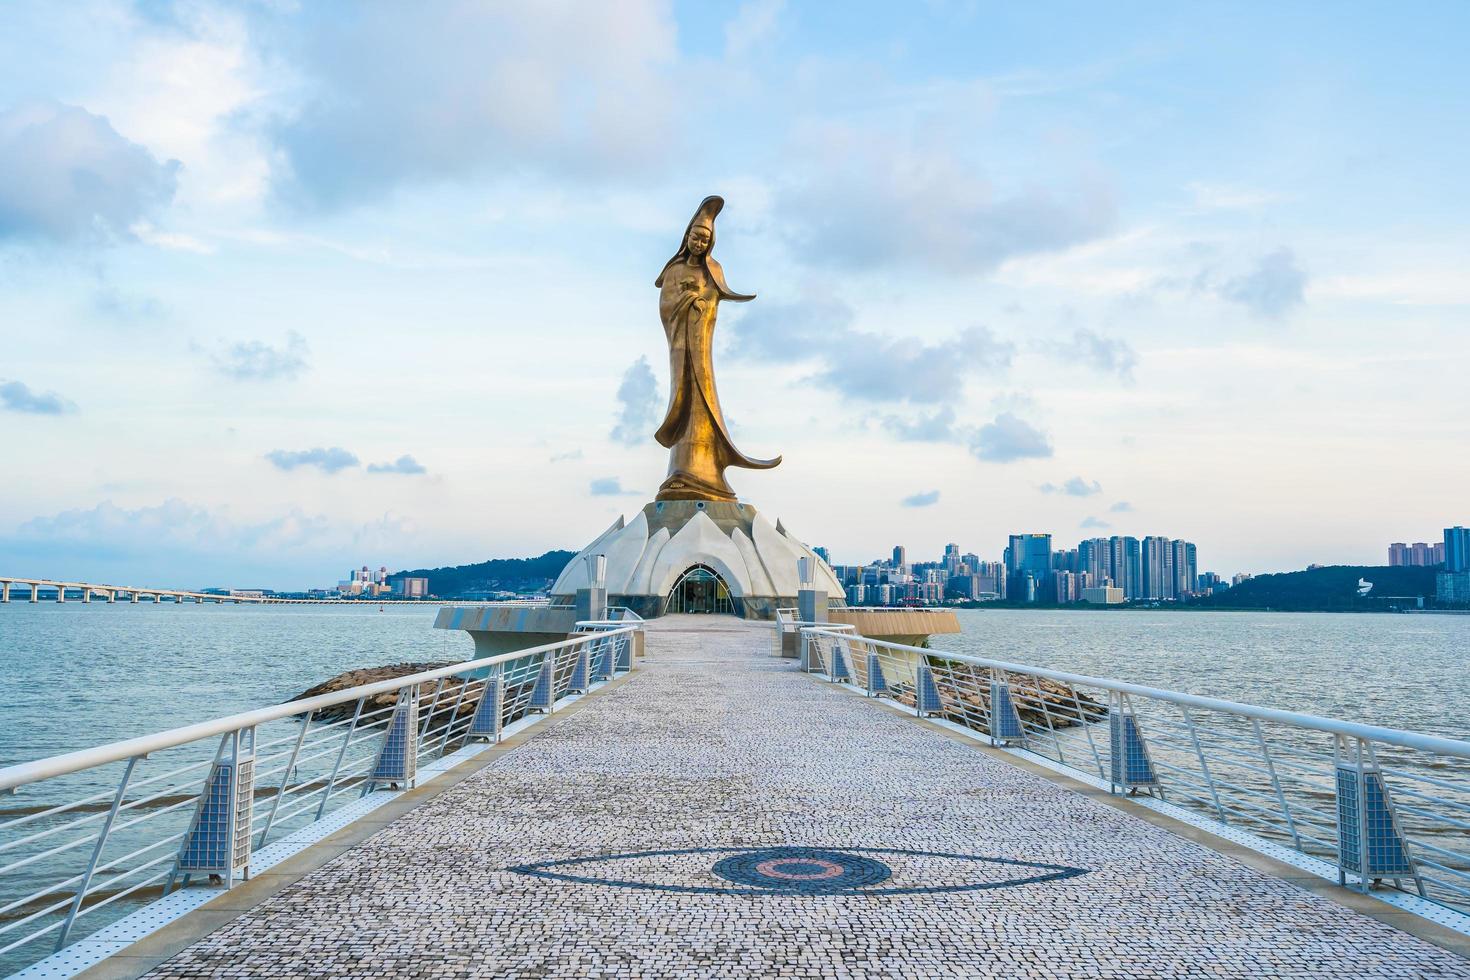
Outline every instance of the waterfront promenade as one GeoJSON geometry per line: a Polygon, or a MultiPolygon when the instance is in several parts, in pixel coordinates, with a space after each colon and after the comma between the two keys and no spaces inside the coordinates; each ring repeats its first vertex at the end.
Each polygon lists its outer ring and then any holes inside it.
{"type": "Polygon", "coordinates": [[[1394,928],[1394,913],[1371,917],[1337,903],[1378,904],[1319,883],[1309,890],[1149,822],[1093,792],[1030,772],[973,742],[795,671],[790,661],[771,659],[769,627],[724,617],[671,617],[647,623],[647,658],[632,675],[559,714],[443,791],[356,842],[325,842],[332,860],[301,875],[268,873],[98,968],[106,974],[156,967],[155,976],[858,977],[1470,977],[1470,960],[1394,928]]]}

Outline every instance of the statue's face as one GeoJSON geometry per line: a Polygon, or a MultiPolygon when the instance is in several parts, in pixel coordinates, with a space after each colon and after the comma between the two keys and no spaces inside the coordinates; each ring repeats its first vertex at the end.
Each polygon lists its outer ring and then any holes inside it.
{"type": "Polygon", "coordinates": [[[687,245],[690,253],[695,256],[702,256],[708,251],[711,239],[711,234],[709,230],[701,226],[695,226],[688,234],[687,245]]]}

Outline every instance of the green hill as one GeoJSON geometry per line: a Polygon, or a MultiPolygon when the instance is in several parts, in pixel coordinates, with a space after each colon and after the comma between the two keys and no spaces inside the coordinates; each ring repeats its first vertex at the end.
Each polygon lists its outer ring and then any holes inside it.
{"type": "Polygon", "coordinates": [[[433,596],[445,598],[462,594],[495,591],[530,592],[547,590],[576,552],[554,549],[534,558],[493,559],[473,564],[450,567],[408,570],[392,574],[388,581],[395,584],[405,577],[423,577],[428,579],[428,589],[433,596]]]}
{"type": "Polygon", "coordinates": [[[1395,602],[1390,597],[1425,597],[1426,606],[1433,601],[1436,574],[1443,566],[1326,566],[1300,571],[1258,575],[1222,593],[1190,600],[1190,608],[1245,609],[1269,609],[1287,611],[1385,611],[1414,603],[1395,602]],[[1367,596],[1358,596],[1360,578],[1374,584],[1367,596]]]}

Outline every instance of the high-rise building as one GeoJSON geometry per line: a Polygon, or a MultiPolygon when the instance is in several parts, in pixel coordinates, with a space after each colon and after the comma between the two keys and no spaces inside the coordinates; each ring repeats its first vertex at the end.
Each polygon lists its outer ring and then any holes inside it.
{"type": "Polygon", "coordinates": [[[906,557],[906,549],[902,546],[894,546],[892,553],[892,565],[899,570],[904,570],[907,564],[906,557]]]}
{"type": "Polygon", "coordinates": [[[1197,555],[1196,546],[1192,543],[1181,540],[1173,540],[1171,544],[1173,571],[1172,590],[1174,597],[1182,599],[1194,593],[1196,587],[1197,569],[1197,555]]]}
{"type": "Polygon", "coordinates": [[[1442,558],[1446,572],[1452,573],[1470,571],[1470,528],[1456,526],[1444,529],[1443,551],[1442,558]]]}
{"type": "Polygon", "coordinates": [[[1081,587],[1080,576],[1075,572],[1068,570],[1057,570],[1053,577],[1055,601],[1059,604],[1068,604],[1077,602],[1081,597],[1081,587]]]}
{"type": "Polygon", "coordinates": [[[830,566],[831,562],[829,550],[824,546],[817,546],[812,549],[814,553],[830,566]]]}
{"type": "Polygon", "coordinates": [[[424,577],[405,577],[399,581],[396,589],[397,593],[407,598],[425,598],[428,594],[428,579],[424,577]]]}
{"type": "Polygon", "coordinates": [[[1446,537],[1444,542],[1416,542],[1411,545],[1400,542],[1392,543],[1389,547],[1389,566],[1428,566],[1442,564],[1446,561],[1451,529],[1446,529],[1446,537]]]}
{"type": "Polygon", "coordinates": [[[977,561],[974,566],[975,572],[976,588],[978,593],[992,593],[1003,600],[1007,595],[1007,571],[1003,563],[995,562],[983,562],[977,561]]]}
{"type": "Polygon", "coordinates": [[[1011,534],[1005,553],[1005,563],[1016,597],[1024,597],[1026,602],[1034,602],[1036,595],[1050,577],[1051,569],[1051,534],[1011,534]],[[1028,587],[1025,583],[1029,576],[1031,583],[1028,587]]]}
{"type": "Polygon", "coordinates": [[[1117,580],[1113,570],[1112,553],[1109,538],[1093,538],[1080,542],[1078,548],[1078,559],[1079,571],[1089,574],[1094,582],[1100,583],[1105,579],[1117,580]]]}
{"type": "Polygon", "coordinates": [[[1141,548],[1140,541],[1134,536],[1114,536],[1108,540],[1110,572],[1114,585],[1122,589],[1127,600],[1142,598],[1142,581],[1141,548]]]}
{"type": "Polygon", "coordinates": [[[1140,597],[1154,601],[1175,598],[1174,553],[1171,540],[1166,537],[1149,535],[1142,540],[1142,577],[1140,597]]]}
{"type": "Polygon", "coordinates": [[[1229,583],[1221,578],[1216,572],[1202,572],[1197,575],[1197,592],[1206,595],[1226,590],[1230,587],[1229,583]]]}

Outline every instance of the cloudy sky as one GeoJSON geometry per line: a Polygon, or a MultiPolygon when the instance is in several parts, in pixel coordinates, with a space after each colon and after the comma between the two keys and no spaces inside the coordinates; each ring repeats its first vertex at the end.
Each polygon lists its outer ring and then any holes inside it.
{"type": "Polygon", "coordinates": [[[1008,532],[1051,530],[1061,544],[1104,533],[1163,534],[1197,541],[1202,567],[1226,573],[1384,560],[1388,541],[1426,539],[1470,518],[1469,276],[1470,85],[1464,5],[1134,5],[666,3],[295,4],[85,0],[0,6],[0,566],[9,573],[177,585],[308,586],[336,581],[350,565],[431,566],[577,547],[652,496],[667,456],[650,438],[667,398],[667,361],[652,283],[701,196],[726,196],[717,249],[732,287],[760,298],[722,311],[717,367],[725,410],[741,450],[786,459],[774,472],[731,472],[741,496],[841,561],[868,560],[900,542],[923,558],[950,542],[997,559],[1008,532]]]}

